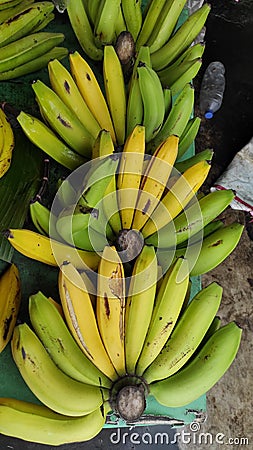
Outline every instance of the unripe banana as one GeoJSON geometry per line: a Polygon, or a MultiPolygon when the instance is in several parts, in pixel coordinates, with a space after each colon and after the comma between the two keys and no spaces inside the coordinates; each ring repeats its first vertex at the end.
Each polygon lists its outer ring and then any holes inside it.
{"type": "Polygon", "coordinates": [[[103,0],[100,4],[98,12],[96,19],[94,30],[95,41],[97,46],[100,47],[104,45],[108,45],[112,44],[115,37],[115,33],[116,21],[117,21],[120,9],[121,0],[103,0]]]}
{"type": "Polygon", "coordinates": [[[1,25],[4,21],[8,20],[16,15],[20,13],[30,5],[35,2],[33,1],[35,0],[20,0],[17,5],[13,6],[9,5],[7,8],[0,10],[0,23],[1,25]]]}
{"type": "Polygon", "coordinates": [[[153,383],[149,386],[150,390],[150,394],[154,396],[158,402],[168,407],[181,407],[189,404],[210,390],[224,374],[228,369],[236,356],[240,343],[242,331],[238,325],[234,322],[230,322],[216,331],[192,360],[192,361],[176,374],[164,380],[153,383]]]}
{"type": "Polygon", "coordinates": [[[213,157],[214,151],[210,149],[207,149],[195,154],[194,155],[179,162],[176,162],[174,167],[180,172],[182,173],[184,172],[192,166],[201,161],[207,160],[205,161],[211,162],[213,157]]]}
{"type": "Polygon", "coordinates": [[[132,35],[135,42],[141,29],[142,25],[142,17],[141,4],[141,0],[122,0],[121,5],[125,22],[127,27],[127,29],[132,35]]]}
{"type": "Polygon", "coordinates": [[[194,117],[190,119],[189,120],[182,133],[179,140],[178,155],[178,160],[179,160],[183,157],[194,141],[196,136],[197,136],[201,122],[201,121],[200,117],[194,117]]]}
{"type": "Polygon", "coordinates": [[[141,46],[144,46],[147,42],[151,33],[154,28],[160,13],[164,7],[166,0],[151,0],[153,1],[149,1],[144,13],[143,22],[141,29],[136,42],[136,47],[138,51],[141,46]]]}
{"type": "Polygon", "coordinates": [[[21,375],[28,386],[37,398],[44,404],[54,411],[64,415],[75,416],[83,416],[99,408],[109,397],[108,391],[104,388],[92,386],[75,380],[68,376],[57,367],[47,352],[40,340],[28,325],[25,323],[15,327],[11,343],[12,355],[21,375]]]}

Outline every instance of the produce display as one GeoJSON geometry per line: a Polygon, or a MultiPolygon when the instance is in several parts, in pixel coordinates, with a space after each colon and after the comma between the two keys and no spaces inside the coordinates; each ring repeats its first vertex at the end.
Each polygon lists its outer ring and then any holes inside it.
{"type": "MultiPolygon", "coordinates": [[[[224,289],[215,281],[193,293],[192,280],[220,265],[239,243],[244,227],[236,222],[226,225],[219,219],[236,195],[232,190],[201,192],[210,171],[214,150],[206,148],[196,154],[190,152],[202,120],[194,114],[194,89],[192,81],[200,69],[205,43],[195,41],[208,17],[210,6],[207,2],[180,24],[179,20],[187,1],[140,0],[69,0],[66,5],[65,16],[79,46],[70,50],[59,46],[65,38],[64,32],[48,31],[47,25],[55,20],[54,4],[50,2],[0,0],[0,84],[15,79],[25,83],[24,75],[31,74],[30,91],[34,101],[33,107],[10,105],[2,98],[0,112],[0,183],[8,175],[16,145],[13,122],[36,153],[42,152],[46,166],[52,161],[57,180],[48,199],[44,187],[30,200],[26,222],[21,226],[1,226],[1,233],[14,252],[13,260],[0,275],[0,353],[9,348],[17,372],[38,402],[32,402],[8,396],[0,398],[0,433],[27,441],[56,446],[69,443],[87,441],[98,435],[107,422],[108,414],[113,413],[127,425],[145,418],[145,410],[150,397],[166,408],[189,408],[191,403],[209,391],[230,367],[239,349],[242,331],[235,321],[223,324],[218,315],[224,289]],[[56,298],[54,285],[47,287],[53,294],[47,295],[40,287],[23,300],[21,275],[14,256],[21,256],[27,265],[41,264],[41,271],[48,266],[57,271],[56,298]],[[21,324],[17,319],[23,302],[27,302],[27,318],[21,324]],[[37,71],[44,68],[43,77],[37,71]]],[[[49,183],[51,166],[44,175],[41,183],[49,183]]]]}

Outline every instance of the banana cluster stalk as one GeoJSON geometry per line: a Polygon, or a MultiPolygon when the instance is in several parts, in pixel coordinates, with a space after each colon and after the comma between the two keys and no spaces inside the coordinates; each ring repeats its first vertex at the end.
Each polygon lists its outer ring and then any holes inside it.
{"type": "Polygon", "coordinates": [[[16,78],[41,69],[47,66],[48,62],[53,58],[61,59],[67,56],[68,52],[67,48],[59,46],[63,41],[65,37],[63,33],[41,31],[54,19],[54,5],[51,1],[34,2],[34,0],[16,1],[5,2],[5,8],[0,10],[0,45],[1,49],[0,62],[0,80],[7,80],[16,78]]]}
{"type": "Polygon", "coordinates": [[[75,178],[71,176],[61,183],[51,209],[46,207],[38,200],[30,205],[31,218],[37,232],[26,229],[10,229],[4,234],[15,249],[28,257],[53,266],[61,265],[68,260],[78,268],[97,270],[100,265],[100,259],[105,246],[114,246],[119,251],[122,263],[132,263],[141,251],[144,244],[151,245],[156,248],[159,263],[164,274],[177,257],[186,257],[189,263],[189,271],[192,276],[203,274],[218,266],[236,247],[243,231],[243,225],[236,223],[225,225],[216,219],[230,204],[234,197],[232,190],[226,190],[209,193],[198,199],[197,195],[209,172],[212,152],[208,149],[184,161],[177,163],[179,140],[177,136],[171,135],[157,147],[152,156],[145,155],[145,127],[137,125],[127,139],[122,151],[118,153],[113,152],[114,146],[110,133],[102,129],[95,142],[93,154],[100,157],[90,162],[88,171],[79,178],[79,185],[75,185],[75,178]]]}
{"type": "Polygon", "coordinates": [[[12,159],[12,156],[15,145],[14,133],[13,132],[12,127],[7,118],[1,107],[0,109],[0,178],[3,177],[10,167],[12,159]]]}
{"type": "Polygon", "coordinates": [[[35,442],[56,445],[63,443],[89,440],[100,432],[106,420],[107,413],[111,411],[126,420],[138,419],[145,409],[147,397],[151,394],[163,405],[175,407],[186,405],[206,392],[220,379],[232,363],[239,348],[242,330],[234,321],[223,325],[217,315],[222,298],[222,287],[214,282],[201,290],[189,302],[190,282],[189,266],[186,258],[178,258],[163,277],[159,268],[159,263],[154,247],[145,245],[136,259],[129,278],[114,246],[106,246],[102,254],[95,280],[91,281],[90,274],[76,269],[74,265],[66,262],[60,267],[58,281],[61,305],[39,291],[29,297],[29,314],[31,326],[26,323],[15,326],[11,343],[12,355],[19,372],[30,389],[41,402],[40,406],[14,399],[0,398],[0,433],[35,442]],[[67,427],[67,435],[63,427],[67,427]]]}
{"type": "Polygon", "coordinates": [[[15,327],[21,301],[21,285],[19,271],[17,266],[13,262],[5,271],[0,278],[0,352],[2,352],[11,339],[14,328],[15,327]]]}

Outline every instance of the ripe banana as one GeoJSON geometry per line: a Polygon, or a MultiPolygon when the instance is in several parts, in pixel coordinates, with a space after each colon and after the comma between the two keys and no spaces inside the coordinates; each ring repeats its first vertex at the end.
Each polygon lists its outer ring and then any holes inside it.
{"type": "MultiPolygon", "coordinates": [[[[86,356],[90,359],[92,363],[110,379],[115,380],[117,376],[114,368],[105,349],[104,344],[101,337],[93,307],[89,293],[86,288],[84,280],[72,264],[62,264],[59,276],[59,291],[62,305],[66,321],[71,332],[77,343],[86,356]]],[[[116,330],[112,330],[114,334],[116,330]]]]}
{"type": "Polygon", "coordinates": [[[3,177],[10,167],[11,164],[13,151],[15,147],[15,139],[12,127],[7,118],[3,110],[0,107],[0,178],[3,177]]]}
{"type": "Polygon", "coordinates": [[[115,29],[117,20],[119,15],[120,9],[121,0],[103,0],[100,4],[97,14],[94,30],[95,42],[98,47],[100,47],[112,44],[115,38],[115,29]]]}
{"type": "Polygon", "coordinates": [[[55,92],[39,79],[32,84],[33,90],[42,115],[43,117],[56,133],[58,133],[65,142],[78,153],[82,156],[89,158],[91,157],[91,151],[94,139],[89,131],[84,126],[73,111],[70,110],[55,92]]]}
{"type": "Polygon", "coordinates": [[[126,302],[125,323],[125,346],[126,368],[128,374],[135,374],[136,364],[142,349],[151,318],[156,294],[156,287],[158,270],[157,265],[157,260],[154,247],[145,245],[136,259],[130,281],[130,285],[126,302]]]}
{"type": "Polygon", "coordinates": [[[145,126],[145,134],[146,142],[148,142],[156,136],[160,130],[162,126],[164,118],[165,110],[163,91],[159,78],[157,74],[152,68],[145,64],[140,63],[137,68],[137,71],[139,79],[139,83],[143,104],[143,116],[142,125],[145,126]]]}
{"type": "Polygon", "coordinates": [[[109,397],[109,391],[104,388],[89,385],[75,380],[64,373],[57,367],[47,352],[40,340],[28,325],[25,323],[15,327],[11,344],[12,356],[21,375],[30,389],[40,401],[54,411],[63,415],[76,416],[83,416],[99,408],[109,397]]]}
{"type": "Polygon", "coordinates": [[[85,8],[83,0],[68,0],[67,11],[71,26],[78,40],[80,45],[84,51],[91,59],[96,60],[102,60],[103,56],[103,52],[102,49],[97,48],[94,38],[93,31],[85,8]]]}
{"type": "Polygon", "coordinates": [[[200,117],[195,116],[197,117],[190,118],[182,133],[179,140],[178,155],[178,160],[182,158],[190,147],[194,141],[198,133],[201,122],[201,121],[200,117]]]}
{"type": "Polygon", "coordinates": [[[189,404],[207,392],[213,387],[229,368],[236,356],[240,343],[242,331],[238,325],[234,322],[230,322],[219,329],[211,336],[203,347],[190,362],[181,370],[172,376],[164,380],[153,383],[149,386],[150,390],[150,394],[154,396],[159,403],[168,407],[181,407],[189,404]]]}
{"type": "Polygon", "coordinates": [[[65,261],[70,261],[78,268],[84,270],[88,268],[95,270],[97,269],[99,260],[100,259],[99,255],[94,252],[90,252],[82,250],[78,250],[74,248],[51,239],[38,233],[25,229],[10,229],[5,232],[5,236],[13,247],[19,252],[25,256],[51,266],[59,266],[65,261]]]}
{"type": "Polygon", "coordinates": [[[22,129],[30,141],[60,164],[72,171],[74,170],[86,162],[86,160],[80,155],[71,149],[62,141],[58,137],[46,124],[35,117],[22,111],[21,111],[17,117],[17,119],[22,129]]]}
{"type": "Polygon", "coordinates": [[[154,212],[153,211],[152,216],[146,223],[142,231],[144,237],[146,238],[167,224],[177,216],[187,205],[199,189],[205,180],[209,172],[211,166],[208,162],[204,160],[192,166],[183,173],[164,196],[154,212]]]}
{"type": "Polygon", "coordinates": [[[147,45],[146,44],[154,28],[160,13],[163,9],[164,8],[166,3],[167,3],[166,0],[151,0],[153,1],[149,1],[144,12],[142,26],[136,41],[136,49],[139,50],[141,46],[147,45]]]}
{"type": "Polygon", "coordinates": [[[48,70],[50,82],[54,92],[58,95],[68,108],[72,110],[86,129],[87,129],[95,140],[100,130],[100,126],[88,107],[83,98],[76,84],[68,70],[63,66],[59,60],[55,59],[49,62],[48,66],[48,70]]]}
{"type": "Polygon", "coordinates": [[[167,378],[180,370],[193,354],[201,342],[210,326],[219,308],[223,291],[221,286],[214,282],[196,294],[189,304],[186,308],[176,325],[172,333],[159,354],[157,353],[157,357],[145,371],[142,375],[149,384],[155,381],[167,378]]]}
{"type": "Polygon", "coordinates": [[[141,178],[143,174],[143,164],[145,152],[145,126],[137,125],[127,139],[123,148],[121,155],[120,163],[117,180],[117,188],[118,202],[122,225],[123,229],[130,229],[132,222],[136,204],[141,178]]]}
{"type": "Polygon", "coordinates": [[[125,88],[124,77],[121,64],[116,52],[112,45],[106,45],[104,48],[103,71],[103,77],[107,101],[112,119],[118,145],[122,145],[125,140],[125,133],[126,111],[126,95],[125,88]]]}
{"type": "Polygon", "coordinates": [[[153,212],[162,196],[177,156],[178,141],[178,137],[174,136],[169,136],[156,150],[154,154],[151,158],[145,171],[140,186],[140,192],[135,211],[133,221],[132,228],[139,230],[141,230],[153,212]]]}
{"type": "Polygon", "coordinates": [[[156,23],[148,40],[147,44],[150,48],[150,52],[151,54],[160,49],[170,38],[173,32],[186,2],[186,0],[177,0],[179,1],[172,0],[168,0],[165,4],[158,17],[156,23]]]}
{"type": "Polygon", "coordinates": [[[25,441],[48,445],[57,446],[62,444],[88,441],[94,437],[100,432],[104,425],[106,420],[106,416],[111,409],[108,401],[94,411],[84,416],[78,417],[72,417],[59,414],[55,412],[43,405],[39,405],[11,398],[0,398],[0,414],[1,420],[0,429],[0,433],[9,436],[21,439],[25,441]]]}
{"type": "Polygon", "coordinates": [[[29,61],[45,53],[62,42],[65,37],[63,33],[43,32],[30,34],[5,46],[1,49],[0,60],[0,72],[3,72],[12,69],[29,61]]]}
{"type": "Polygon", "coordinates": [[[137,366],[136,373],[141,376],[142,376],[146,368],[152,363],[151,367],[153,367],[153,362],[157,356],[161,351],[176,325],[178,317],[185,299],[189,283],[189,274],[187,261],[180,257],[167,272],[162,280],[155,302],[149,327],[140,357],[137,366]]]}
{"type": "Polygon", "coordinates": [[[9,342],[11,338],[14,328],[16,324],[17,316],[19,311],[21,300],[21,284],[19,270],[17,266],[13,262],[5,271],[0,277],[0,354],[9,342]]]}
{"type": "Polygon", "coordinates": [[[177,30],[174,35],[170,38],[168,42],[155,52],[151,54],[152,67],[156,70],[162,69],[175,61],[192,43],[201,30],[205,23],[211,8],[209,4],[205,3],[205,4],[188,17],[188,18],[177,30]]]}
{"type": "Polygon", "coordinates": [[[21,65],[9,70],[0,73],[0,81],[18,78],[24,75],[32,73],[46,67],[50,60],[57,58],[57,59],[61,59],[65,58],[68,54],[68,49],[64,47],[57,47],[57,46],[35,58],[21,65]]]}
{"type": "Polygon", "coordinates": [[[173,236],[167,232],[166,226],[150,237],[146,240],[146,244],[150,244],[160,248],[169,248],[180,244],[195,235],[224,211],[234,198],[234,194],[232,190],[225,190],[223,191],[215,191],[203,196],[198,202],[195,202],[174,219],[174,234],[173,236]],[[217,195],[217,192],[223,193],[217,195]]]}
{"type": "Polygon", "coordinates": [[[141,29],[142,25],[142,19],[141,0],[121,0],[121,7],[123,12],[123,16],[126,24],[127,29],[132,35],[135,42],[141,29]]]}
{"type": "Polygon", "coordinates": [[[85,59],[76,51],[69,55],[70,67],[72,75],[87,105],[99,124],[101,128],[110,131],[112,138],[114,143],[116,143],[116,138],[112,121],[108,107],[104,96],[95,75],[93,71],[85,59]]]}
{"type": "Polygon", "coordinates": [[[31,33],[35,28],[37,26],[53,11],[54,7],[53,3],[48,1],[43,2],[37,2],[28,6],[28,7],[21,12],[12,17],[1,24],[0,47],[4,47],[4,46],[21,38],[31,33]]]}
{"type": "Polygon", "coordinates": [[[125,363],[125,351],[124,347],[125,329],[124,317],[125,313],[125,288],[124,269],[120,258],[114,246],[105,246],[98,268],[97,294],[96,311],[96,317],[100,334],[102,338],[105,348],[115,369],[119,376],[123,376],[126,372],[125,363]]]}
{"type": "Polygon", "coordinates": [[[167,119],[163,123],[161,128],[157,135],[148,143],[147,148],[148,152],[152,152],[169,136],[173,134],[180,138],[184,130],[187,125],[193,110],[194,104],[194,89],[188,82],[177,97],[173,102],[169,113],[167,119]]]}
{"type": "Polygon", "coordinates": [[[51,302],[42,292],[38,291],[37,293],[29,297],[29,316],[34,330],[57,367],[70,377],[80,382],[92,385],[105,387],[110,389],[112,383],[93,363],[90,359],[86,357],[72,336],[63,318],[60,314],[55,306],[51,302]]]}

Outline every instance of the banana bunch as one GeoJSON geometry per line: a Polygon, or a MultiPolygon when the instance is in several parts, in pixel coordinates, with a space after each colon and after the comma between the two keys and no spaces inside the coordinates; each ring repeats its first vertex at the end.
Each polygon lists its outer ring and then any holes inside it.
{"type": "Polygon", "coordinates": [[[239,348],[242,330],[234,321],[222,326],[217,316],[222,297],[222,287],[215,282],[202,289],[189,301],[190,285],[188,260],[179,256],[164,276],[160,277],[159,264],[154,246],[144,245],[136,260],[128,277],[115,246],[105,246],[103,251],[95,278],[91,277],[91,273],[77,270],[73,264],[66,262],[61,265],[58,278],[60,305],[39,291],[29,297],[29,316],[31,325],[24,323],[15,327],[11,344],[12,356],[23,379],[40,402],[40,406],[14,399],[0,398],[0,432],[29,441],[52,445],[88,440],[100,432],[110,411],[127,421],[136,420],[145,412],[147,396],[152,395],[163,405],[177,407],[186,405],[211,389],[231,365],[239,348]]]}
{"type": "Polygon", "coordinates": [[[21,287],[19,271],[17,266],[13,263],[9,265],[9,266],[0,277],[0,352],[2,352],[11,339],[14,328],[16,324],[16,321],[20,306],[21,298],[21,287]]]}
{"type": "Polygon", "coordinates": [[[14,151],[15,143],[14,134],[11,126],[2,108],[0,106],[0,179],[7,172],[11,164],[13,149],[14,151]]]}
{"type": "Polygon", "coordinates": [[[244,226],[237,222],[227,226],[216,218],[230,205],[235,193],[231,190],[218,191],[197,197],[198,193],[208,174],[211,166],[212,151],[206,150],[177,164],[179,137],[172,135],[159,145],[152,156],[145,154],[145,127],[137,125],[126,141],[122,152],[113,152],[114,145],[110,134],[104,130],[100,132],[94,148],[94,154],[97,158],[82,166],[61,183],[50,209],[37,200],[30,205],[31,218],[37,231],[26,229],[10,229],[4,234],[15,249],[28,257],[54,266],[61,265],[65,260],[69,260],[79,269],[96,271],[105,245],[114,245],[119,252],[122,262],[131,265],[145,244],[155,246],[160,266],[164,274],[177,257],[184,257],[188,260],[190,274],[195,276],[205,273],[217,266],[232,252],[239,241],[244,226]]]}
{"type": "Polygon", "coordinates": [[[133,40],[136,40],[142,25],[142,19],[141,0],[68,0],[67,11],[70,23],[75,34],[83,50],[91,59],[99,61],[103,59],[103,47],[106,45],[114,45],[120,33],[126,31],[131,34],[133,40]]]}
{"type": "Polygon", "coordinates": [[[64,41],[65,37],[63,33],[42,31],[54,18],[54,5],[51,1],[34,2],[34,0],[29,0],[21,1],[11,0],[0,5],[0,46],[1,50],[0,55],[0,81],[12,79],[19,77],[38,70],[45,67],[52,58],[62,59],[68,55],[68,48],[58,46],[64,41]]]}

